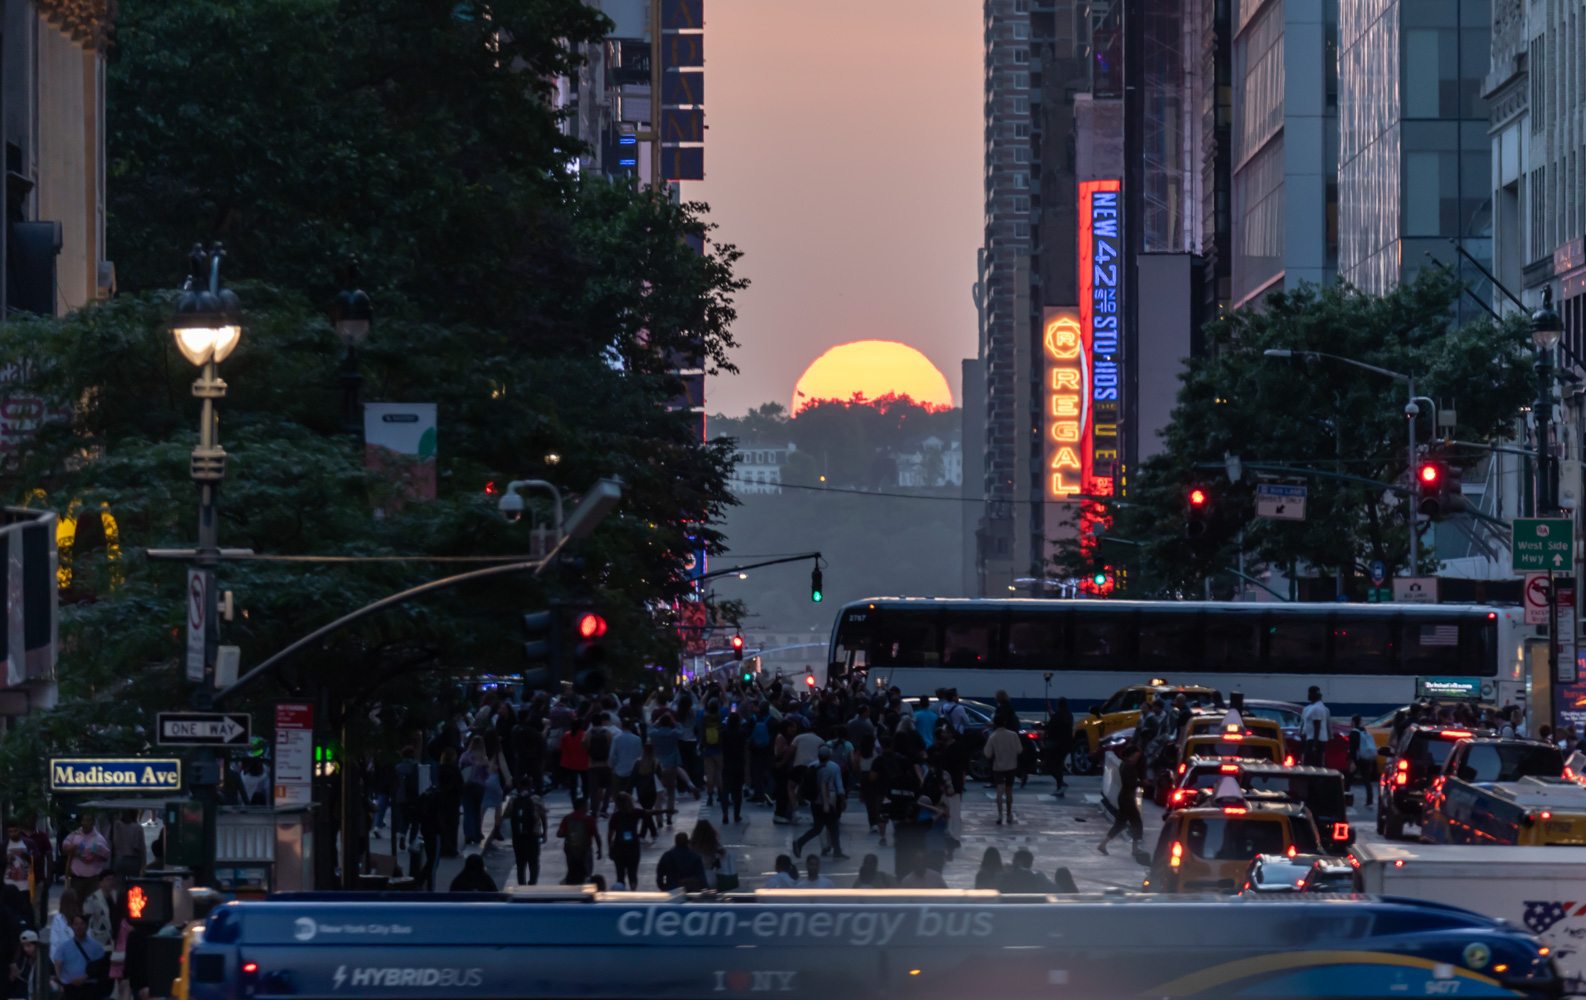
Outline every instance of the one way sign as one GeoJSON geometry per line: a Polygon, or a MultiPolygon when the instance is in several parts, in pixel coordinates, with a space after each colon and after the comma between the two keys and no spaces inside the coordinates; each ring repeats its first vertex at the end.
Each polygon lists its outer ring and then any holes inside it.
{"type": "Polygon", "coordinates": [[[169,746],[242,746],[249,743],[251,736],[251,716],[245,713],[158,713],[158,744],[169,746]]]}

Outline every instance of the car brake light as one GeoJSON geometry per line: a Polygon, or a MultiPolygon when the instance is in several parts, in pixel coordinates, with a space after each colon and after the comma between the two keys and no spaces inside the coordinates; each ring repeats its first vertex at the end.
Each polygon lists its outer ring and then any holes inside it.
{"type": "Polygon", "coordinates": [[[1297,845],[1291,844],[1287,849],[1286,853],[1288,857],[1293,858],[1298,854],[1297,845]]]}
{"type": "Polygon", "coordinates": [[[1405,865],[1405,860],[1401,858],[1402,859],[1396,859],[1393,863],[1393,867],[1397,869],[1402,869],[1405,865]]]}
{"type": "Polygon", "coordinates": [[[1544,821],[1552,819],[1552,813],[1545,810],[1541,812],[1540,817],[1544,821]]]}
{"type": "Polygon", "coordinates": [[[1409,766],[1408,760],[1402,759],[1397,762],[1397,769],[1400,771],[1407,771],[1409,766]]]}
{"type": "Polygon", "coordinates": [[[1305,882],[1305,878],[1302,878],[1295,880],[1294,885],[1296,889],[1303,889],[1305,882]]]}
{"type": "Polygon", "coordinates": [[[1566,765],[1563,772],[1563,776],[1566,780],[1577,781],[1578,777],[1568,765],[1566,765]]]}
{"type": "Polygon", "coordinates": [[[1348,822],[1334,822],[1332,829],[1332,836],[1335,841],[1346,841],[1350,833],[1350,828],[1348,822]]]}
{"type": "Polygon", "coordinates": [[[1235,764],[1222,764],[1219,768],[1220,773],[1229,774],[1239,774],[1239,766],[1235,764]]]}
{"type": "Polygon", "coordinates": [[[1538,955],[1545,957],[1551,953],[1551,949],[1546,945],[1538,947],[1538,955]]]}
{"type": "Polygon", "coordinates": [[[1175,841],[1171,846],[1169,862],[1170,868],[1177,869],[1182,865],[1183,845],[1179,842],[1175,841]]]}
{"type": "Polygon", "coordinates": [[[1361,868],[1361,864],[1358,858],[1352,854],[1350,854],[1347,859],[1351,866],[1356,869],[1361,868]]]}
{"type": "Polygon", "coordinates": [[[1407,785],[1408,781],[1408,775],[1402,771],[1396,775],[1395,782],[1397,785],[1402,786],[1407,785]]]}
{"type": "Polygon", "coordinates": [[[1227,806],[1223,810],[1226,815],[1243,815],[1248,813],[1247,807],[1227,806]]]}
{"type": "Polygon", "coordinates": [[[242,964],[241,971],[246,975],[253,975],[257,973],[259,967],[257,963],[249,961],[242,964]]]}
{"type": "Polygon", "coordinates": [[[1291,755],[1286,755],[1283,761],[1283,766],[1288,767],[1293,767],[1295,764],[1295,758],[1291,755]]]}
{"type": "Polygon", "coordinates": [[[1185,773],[1187,768],[1187,763],[1180,763],[1177,769],[1177,773],[1181,775],[1185,773]]]}
{"type": "Polygon", "coordinates": [[[1445,730],[1440,733],[1441,737],[1447,739],[1460,739],[1472,737],[1473,733],[1469,731],[1453,730],[1445,730]]]}
{"type": "Polygon", "coordinates": [[[1488,620],[1496,620],[1497,616],[1496,612],[1489,612],[1487,616],[1488,620]]]}
{"type": "Polygon", "coordinates": [[[1223,738],[1228,741],[1238,742],[1244,740],[1244,734],[1235,732],[1227,733],[1223,738]]]}
{"type": "Polygon", "coordinates": [[[1175,791],[1172,796],[1172,802],[1177,803],[1182,803],[1187,797],[1187,790],[1180,789],[1175,791]]]}

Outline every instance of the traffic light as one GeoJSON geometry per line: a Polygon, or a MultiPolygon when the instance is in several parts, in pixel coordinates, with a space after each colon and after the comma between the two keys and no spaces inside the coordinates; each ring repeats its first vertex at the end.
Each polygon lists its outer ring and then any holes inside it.
{"type": "Polygon", "coordinates": [[[745,640],[741,634],[734,634],[730,641],[734,660],[739,661],[743,660],[745,640]]]}
{"type": "Polygon", "coordinates": [[[523,649],[525,659],[531,662],[549,662],[553,660],[556,645],[555,615],[552,610],[523,614],[523,626],[526,638],[523,649]]]}
{"type": "Polygon", "coordinates": [[[1185,515],[1185,533],[1187,538],[1198,539],[1206,534],[1210,503],[1210,494],[1203,486],[1190,486],[1186,494],[1185,515]]]}
{"type": "Polygon", "coordinates": [[[1465,507],[1459,473],[1456,468],[1438,458],[1428,458],[1418,463],[1414,472],[1414,497],[1416,512],[1434,521],[1463,511],[1465,507]]]}
{"type": "Polygon", "coordinates": [[[172,883],[163,879],[151,879],[136,878],[128,880],[125,897],[127,918],[134,927],[162,927],[173,920],[173,896],[172,883]]]}
{"type": "Polygon", "coordinates": [[[1094,587],[1099,588],[1105,587],[1108,582],[1108,574],[1104,571],[1098,571],[1092,575],[1091,581],[1094,587]]]}
{"type": "Polygon", "coordinates": [[[811,571],[811,580],[810,584],[811,594],[811,602],[820,604],[823,600],[823,580],[822,573],[818,565],[811,571]]]}
{"type": "Polygon", "coordinates": [[[804,679],[807,686],[812,689],[816,686],[816,678],[812,672],[807,672],[804,679]]]}
{"type": "Polygon", "coordinates": [[[572,616],[574,634],[576,639],[573,655],[573,682],[576,690],[590,694],[600,691],[605,687],[606,680],[603,668],[606,656],[603,640],[609,628],[604,617],[594,611],[584,610],[572,616]]]}

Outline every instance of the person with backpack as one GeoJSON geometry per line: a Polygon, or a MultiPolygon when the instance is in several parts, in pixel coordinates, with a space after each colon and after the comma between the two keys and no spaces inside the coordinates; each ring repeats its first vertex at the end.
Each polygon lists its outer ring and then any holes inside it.
{"type": "Polygon", "coordinates": [[[820,745],[817,752],[818,762],[806,768],[803,777],[803,793],[810,802],[813,819],[813,826],[793,842],[793,855],[800,855],[804,844],[825,832],[830,836],[831,845],[828,852],[840,860],[847,857],[841,850],[839,823],[846,799],[846,791],[841,775],[841,770],[829,745],[820,745]]]}
{"type": "Polygon", "coordinates": [[[1364,728],[1361,716],[1355,715],[1352,719],[1352,724],[1349,734],[1350,758],[1353,765],[1351,773],[1351,782],[1357,778],[1365,787],[1365,805],[1369,807],[1374,804],[1374,787],[1377,783],[1378,749],[1375,739],[1369,731],[1364,728]]]}
{"type": "Polygon", "coordinates": [[[729,806],[733,822],[741,822],[748,740],[748,736],[739,713],[735,710],[730,713],[721,736],[721,764],[719,801],[723,826],[728,822],[729,806]]]}
{"type": "Polygon", "coordinates": [[[544,723],[542,718],[526,715],[512,730],[520,785],[524,784],[536,794],[543,794],[546,757],[544,723]]]}
{"type": "Polygon", "coordinates": [[[724,725],[719,701],[712,700],[707,703],[703,712],[699,714],[696,724],[696,743],[700,757],[706,796],[706,808],[712,807],[720,796],[725,804],[723,789],[721,785],[723,762],[722,736],[724,725]]]}
{"type": "Polygon", "coordinates": [[[476,736],[470,740],[468,748],[458,763],[463,779],[462,799],[463,803],[463,847],[479,845],[483,841],[482,821],[486,787],[491,771],[491,762],[482,737],[476,736]]]}
{"type": "Polygon", "coordinates": [[[607,814],[613,779],[610,757],[616,731],[610,724],[610,716],[603,711],[594,716],[593,725],[585,732],[584,741],[588,755],[587,782],[592,814],[603,817],[607,814]]]}
{"type": "Polygon", "coordinates": [[[564,855],[567,863],[567,873],[561,884],[566,885],[580,885],[587,881],[593,870],[594,860],[601,860],[604,856],[596,821],[586,810],[586,800],[581,797],[575,797],[572,812],[562,818],[557,834],[563,842],[564,855]],[[594,853],[594,859],[590,858],[592,849],[594,853]]]}
{"type": "Polygon", "coordinates": [[[539,879],[541,846],[548,835],[548,821],[543,799],[539,796],[529,780],[521,778],[510,809],[511,836],[519,885],[536,885],[539,879]]]}

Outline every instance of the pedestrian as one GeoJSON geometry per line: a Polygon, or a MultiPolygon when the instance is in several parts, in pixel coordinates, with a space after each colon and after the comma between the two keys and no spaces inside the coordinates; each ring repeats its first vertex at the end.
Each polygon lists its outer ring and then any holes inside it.
{"type": "Polygon", "coordinates": [[[867,853],[862,860],[860,868],[852,887],[856,889],[887,889],[895,887],[895,882],[892,877],[880,869],[878,856],[873,853],[867,853]]]}
{"type": "Polygon", "coordinates": [[[1000,852],[995,846],[986,848],[979,868],[976,873],[974,885],[974,889],[997,889],[1004,870],[1004,867],[1000,852]]]}
{"type": "Polygon", "coordinates": [[[782,854],[777,856],[774,862],[775,871],[764,883],[763,888],[770,889],[791,889],[800,887],[798,870],[790,855],[782,854]]]}
{"type": "Polygon", "coordinates": [[[7,827],[7,841],[5,847],[4,884],[9,888],[15,889],[26,898],[30,896],[32,885],[32,853],[31,846],[23,834],[20,824],[13,820],[7,827]]]}
{"type": "Polygon", "coordinates": [[[923,696],[917,699],[913,715],[915,728],[923,741],[927,751],[934,745],[937,726],[941,717],[932,709],[930,699],[923,696]]]}
{"type": "Polygon", "coordinates": [[[741,822],[745,783],[748,746],[747,733],[739,712],[735,709],[729,714],[721,735],[719,784],[720,784],[719,800],[722,825],[726,824],[731,812],[733,822],[741,822]]]}
{"type": "Polygon", "coordinates": [[[674,836],[674,846],[663,854],[657,862],[657,885],[663,891],[680,890],[690,892],[702,891],[705,887],[706,873],[701,857],[690,847],[690,838],[688,834],[680,832],[674,836]]]}
{"type": "Polygon", "coordinates": [[[1319,686],[1310,686],[1307,696],[1308,702],[1302,712],[1301,721],[1304,744],[1304,752],[1303,763],[1309,766],[1323,767],[1326,747],[1331,735],[1330,714],[1322,698],[1319,686]]]}
{"type": "Polygon", "coordinates": [[[85,899],[97,889],[100,877],[109,868],[111,856],[109,843],[95,827],[93,814],[85,811],[80,818],[80,825],[66,839],[63,845],[63,852],[67,861],[67,871],[80,899],[85,899]]]}
{"type": "Polygon", "coordinates": [[[102,969],[98,964],[106,957],[105,950],[87,934],[87,920],[79,913],[70,920],[69,934],[57,945],[52,944],[52,956],[55,967],[55,985],[60,988],[62,1000],[102,1000],[110,985],[95,975],[102,969]]]}
{"type": "Polygon", "coordinates": [[[1050,893],[1056,891],[1056,885],[1043,874],[1033,871],[1034,854],[1026,848],[1020,847],[1014,853],[1011,865],[1002,872],[997,887],[1000,892],[1011,893],[1050,893]]]}
{"type": "Polygon", "coordinates": [[[722,775],[724,760],[723,736],[725,725],[719,701],[710,700],[699,715],[695,727],[696,743],[700,757],[706,796],[706,808],[713,806],[719,798],[725,803],[722,775]]]}
{"type": "MultiPolygon", "coordinates": [[[[485,749],[488,761],[488,772],[481,804],[482,814],[490,814],[492,818],[492,831],[489,838],[493,841],[502,839],[503,813],[506,790],[512,787],[513,777],[499,738],[495,732],[488,732],[485,737],[485,749]]],[[[504,704],[501,711],[510,707],[504,704]]]]}
{"type": "Polygon", "coordinates": [[[959,695],[956,688],[949,688],[942,692],[939,707],[940,714],[944,723],[960,736],[965,734],[968,724],[968,718],[967,711],[960,702],[959,695]]]}
{"type": "Polygon", "coordinates": [[[638,889],[638,869],[642,847],[640,835],[641,824],[646,816],[635,805],[632,795],[625,792],[618,792],[616,798],[616,804],[607,826],[607,848],[615,869],[615,880],[634,890],[638,889]]]}
{"type": "Polygon", "coordinates": [[[536,794],[543,794],[545,787],[544,778],[548,754],[543,719],[531,713],[514,727],[513,732],[517,773],[520,779],[527,779],[528,787],[536,794]]]}
{"type": "Polygon", "coordinates": [[[641,812],[640,837],[649,839],[653,844],[660,834],[657,822],[658,778],[660,768],[652,744],[645,743],[642,747],[640,760],[635,764],[632,776],[633,793],[641,812]]]}
{"type": "Polygon", "coordinates": [[[1374,786],[1377,782],[1378,749],[1375,740],[1370,732],[1364,728],[1360,714],[1352,717],[1352,725],[1349,735],[1351,760],[1353,765],[1352,778],[1361,781],[1365,790],[1365,804],[1370,807],[1373,803],[1374,786]]]}
{"type": "Polygon", "coordinates": [[[395,854],[403,853],[414,828],[413,813],[419,793],[419,779],[420,769],[417,759],[417,749],[413,744],[402,748],[398,761],[393,768],[392,795],[392,831],[395,854]]]}
{"type": "Polygon", "coordinates": [[[498,887],[485,869],[483,855],[478,852],[467,856],[462,869],[449,886],[449,892],[498,892],[498,887]]]}
{"type": "Polygon", "coordinates": [[[751,800],[762,805],[771,803],[772,777],[774,758],[773,746],[776,734],[769,703],[762,702],[758,708],[749,729],[749,768],[751,800]]]}
{"type": "Polygon", "coordinates": [[[1129,744],[1124,749],[1119,771],[1120,783],[1115,821],[1096,849],[1101,853],[1108,854],[1107,845],[1113,838],[1126,829],[1130,832],[1134,852],[1140,852],[1143,835],[1143,821],[1139,810],[1137,794],[1144,778],[1142,753],[1138,744],[1129,744]]]}
{"type": "Polygon", "coordinates": [[[455,813],[450,814],[450,824],[443,823],[442,794],[438,786],[432,786],[420,794],[413,809],[413,832],[407,843],[409,857],[408,872],[425,891],[434,891],[436,870],[443,848],[445,831],[449,828],[454,838],[457,825],[455,813]]]}
{"type": "Polygon", "coordinates": [[[509,819],[511,826],[511,837],[519,885],[537,885],[539,879],[541,847],[548,835],[548,819],[543,800],[532,786],[532,780],[520,774],[517,793],[513,797],[509,819]]]}
{"type": "Polygon", "coordinates": [[[134,878],[142,874],[147,855],[146,836],[135,809],[122,809],[111,829],[112,870],[125,878],[134,878]]]}
{"type": "Polygon", "coordinates": [[[804,844],[826,831],[829,835],[831,843],[830,852],[838,859],[846,858],[841,849],[839,823],[846,799],[846,795],[840,768],[834,759],[832,749],[828,746],[822,745],[817,748],[817,762],[813,769],[806,768],[803,792],[810,800],[813,822],[812,827],[793,842],[793,854],[799,854],[804,844]]]}
{"type": "Polygon", "coordinates": [[[438,857],[451,858],[458,856],[458,829],[463,803],[464,779],[455,748],[447,747],[439,756],[439,762],[437,767],[438,811],[437,819],[441,835],[440,849],[438,857]]]}
{"type": "Polygon", "coordinates": [[[667,826],[672,826],[674,822],[679,779],[683,769],[682,742],[683,732],[672,714],[668,711],[660,717],[656,724],[650,727],[649,740],[654,749],[657,766],[657,773],[664,795],[665,803],[663,809],[667,826]]]}
{"type": "Polygon", "coordinates": [[[1043,731],[1043,756],[1046,770],[1055,780],[1054,797],[1063,798],[1066,791],[1066,764],[1073,747],[1074,719],[1066,697],[1059,697],[1054,708],[1050,709],[1043,731]]]}
{"type": "Polygon", "coordinates": [[[925,852],[912,852],[908,871],[899,881],[899,888],[922,889],[945,889],[947,886],[939,868],[932,868],[925,852]]]}
{"type": "Polygon", "coordinates": [[[586,721],[576,718],[571,726],[560,737],[560,766],[570,799],[588,799],[590,793],[589,780],[590,757],[585,740],[586,721]]]}
{"type": "Polygon", "coordinates": [[[10,1000],[31,1000],[35,992],[38,969],[38,955],[39,937],[36,931],[28,929],[21,932],[18,941],[18,947],[9,964],[6,997],[10,1000]]]}
{"type": "Polygon", "coordinates": [[[587,776],[589,784],[590,812],[600,817],[605,817],[609,810],[614,781],[611,757],[616,735],[619,731],[613,726],[607,713],[601,712],[594,717],[593,725],[585,732],[584,741],[588,756],[587,776]]]}
{"type": "Polygon", "coordinates": [[[614,793],[632,793],[634,768],[643,755],[644,745],[636,730],[636,722],[631,718],[623,718],[613,737],[609,759],[614,793]]]}
{"type": "Polygon", "coordinates": [[[811,853],[805,859],[805,874],[804,887],[818,889],[832,889],[836,887],[821,871],[821,856],[811,853]]]}
{"type": "MultiPolygon", "coordinates": [[[[686,776],[684,786],[694,791],[703,780],[702,766],[698,746],[697,726],[701,712],[690,694],[684,690],[678,698],[674,715],[680,733],[679,744],[682,774],[686,776]]],[[[693,793],[698,796],[697,790],[693,793]]]]}
{"type": "Polygon", "coordinates": [[[574,799],[572,812],[563,817],[559,825],[558,836],[563,842],[564,855],[567,863],[567,874],[562,881],[563,885],[580,885],[586,881],[593,869],[592,850],[596,859],[604,858],[595,819],[586,812],[586,799],[579,797],[574,799]]]}
{"type": "Polygon", "coordinates": [[[124,915],[124,905],[120,896],[120,880],[113,871],[107,870],[102,876],[96,889],[83,902],[83,912],[88,921],[88,933],[105,951],[110,951],[117,937],[124,915]]]}
{"type": "Polygon", "coordinates": [[[1006,716],[999,715],[983,749],[983,754],[991,761],[992,777],[998,813],[996,825],[1003,825],[1005,815],[1007,824],[1015,823],[1012,806],[1014,781],[1017,776],[1022,749],[1018,733],[1008,726],[1006,716]]]}
{"type": "Polygon", "coordinates": [[[718,832],[707,820],[701,818],[696,824],[690,836],[690,846],[700,858],[705,872],[705,887],[718,891],[730,891],[738,888],[738,879],[734,860],[731,853],[721,842],[718,832]]]}

